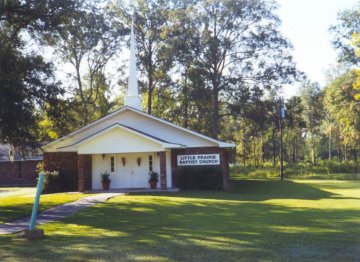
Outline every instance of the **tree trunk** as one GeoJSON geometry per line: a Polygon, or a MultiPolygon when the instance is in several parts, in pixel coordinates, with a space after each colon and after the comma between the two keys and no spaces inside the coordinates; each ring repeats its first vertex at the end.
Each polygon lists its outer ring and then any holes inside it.
{"type": "Polygon", "coordinates": [[[152,98],[153,88],[152,84],[153,84],[152,78],[152,74],[150,73],[148,73],[149,82],[148,85],[148,114],[151,115],[152,111],[152,98]]]}
{"type": "Polygon", "coordinates": [[[312,164],[315,164],[316,163],[315,152],[315,136],[313,132],[313,130],[311,127],[311,150],[312,164]]]}
{"type": "Polygon", "coordinates": [[[262,164],[266,163],[265,162],[264,146],[264,142],[263,133],[261,133],[261,152],[262,164]]]}
{"type": "Polygon", "coordinates": [[[295,163],[296,163],[296,136],[294,136],[293,141],[293,146],[292,151],[293,149],[292,154],[292,162],[295,163]]]}
{"type": "Polygon", "coordinates": [[[275,128],[273,128],[272,131],[272,138],[273,154],[273,166],[277,165],[276,164],[276,146],[275,142],[276,144],[275,139],[275,128]]]}
{"type": "Polygon", "coordinates": [[[347,161],[347,144],[345,144],[344,147],[344,160],[347,161]]]}
{"type": "Polygon", "coordinates": [[[337,147],[338,157],[338,161],[341,162],[341,155],[340,142],[340,138],[338,133],[337,140],[337,147]]]}
{"type": "Polygon", "coordinates": [[[153,71],[152,58],[151,43],[149,40],[149,46],[150,46],[149,50],[148,59],[148,96],[148,114],[151,115],[152,113],[152,96],[154,87],[153,86],[153,71]]]}
{"type": "Polygon", "coordinates": [[[187,77],[187,71],[185,68],[184,89],[183,87],[184,103],[184,120],[183,125],[186,129],[188,126],[188,94],[187,77]]]}
{"type": "Polygon", "coordinates": [[[213,81],[213,105],[212,124],[212,130],[211,134],[212,138],[217,139],[218,135],[219,121],[219,107],[218,94],[219,96],[217,81],[213,81]]]}
{"type": "Polygon", "coordinates": [[[332,150],[332,136],[331,131],[329,137],[329,141],[328,148],[329,146],[328,156],[328,160],[331,160],[332,158],[331,152],[332,150]]]}
{"type": "Polygon", "coordinates": [[[245,139],[243,134],[242,147],[243,145],[243,163],[245,167],[246,165],[246,152],[245,139]]]}
{"type": "Polygon", "coordinates": [[[254,161],[254,166],[257,167],[256,154],[256,142],[255,138],[256,138],[254,134],[253,139],[253,147],[254,161]]]}

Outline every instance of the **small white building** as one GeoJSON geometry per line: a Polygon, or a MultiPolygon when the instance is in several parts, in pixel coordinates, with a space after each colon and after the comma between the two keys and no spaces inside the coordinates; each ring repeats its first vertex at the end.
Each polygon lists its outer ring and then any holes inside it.
{"type": "Polygon", "coordinates": [[[134,33],[132,29],[131,36],[130,66],[128,90],[124,107],[80,129],[50,143],[43,147],[45,166],[47,170],[56,170],[73,174],[78,176],[78,190],[82,191],[102,188],[100,175],[105,172],[109,173],[111,181],[110,189],[125,188],[148,188],[149,172],[154,171],[160,174],[159,188],[163,189],[178,187],[179,169],[183,166],[209,165],[220,166],[223,170],[225,188],[227,184],[229,168],[228,157],[228,148],[233,148],[234,144],[216,140],[171,123],[167,121],[148,114],[142,111],[141,98],[138,92],[135,51],[134,33]]]}

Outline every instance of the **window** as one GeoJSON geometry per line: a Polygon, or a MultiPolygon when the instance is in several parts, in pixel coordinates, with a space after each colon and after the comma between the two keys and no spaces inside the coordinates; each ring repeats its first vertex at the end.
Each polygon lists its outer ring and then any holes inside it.
{"type": "Polygon", "coordinates": [[[23,177],[22,174],[23,176],[22,171],[22,163],[20,160],[18,163],[17,175],[17,179],[20,180],[22,180],[23,177]]]}
{"type": "Polygon", "coordinates": [[[152,172],[153,170],[153,159],[152,155],[149,155],[149,171],[152,172]]]}
{"type": "Polygon", "coordinates": [[[114,173],[115,171],[115,158],[116,157],[112,156],[110,158],[110,172],[114,173]]]}

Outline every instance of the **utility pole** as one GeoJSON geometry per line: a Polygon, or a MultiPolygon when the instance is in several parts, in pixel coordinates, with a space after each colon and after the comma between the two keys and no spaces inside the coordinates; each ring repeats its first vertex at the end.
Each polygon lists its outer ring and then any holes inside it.
{"type": "Polygon", "coordinates": [[[283,157],[283,118],[284,120],[286,116],[286,112],[283,100],[281,100],[280,103],[281,103],[279,113],[279,119],[280,137],[280,176],[282,182],[284,179],[284,174],[283,157]]]}

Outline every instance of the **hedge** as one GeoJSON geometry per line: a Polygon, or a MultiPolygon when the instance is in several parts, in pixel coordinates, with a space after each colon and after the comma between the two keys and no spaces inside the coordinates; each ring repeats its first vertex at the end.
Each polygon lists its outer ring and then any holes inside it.
{"type": "Polygon", "coordinates": [[[185,167],[181,168],[180,173],[179,180],[180,188],[183,190],[219,190],[223,189],[223,173],[221,167],[211,167],[207,166],[203,167],[202,166],[198,167],[185,167]]]}
{"type": "Polygon", "coordinates": [[[73,191],[77,191],[78,183],[77,175],[71,172],[61,172],[57,171],[49,172],[51,171],[46,171],[45,173],[43,189],[42,192],[45,193],[69,192],[73,191]]]}

